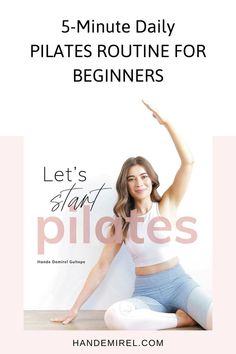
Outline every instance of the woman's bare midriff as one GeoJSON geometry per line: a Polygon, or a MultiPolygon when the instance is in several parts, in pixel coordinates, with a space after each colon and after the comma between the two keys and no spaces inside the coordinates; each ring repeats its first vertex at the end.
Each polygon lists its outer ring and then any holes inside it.
{"type": "Polygon", "coordinates": [[[136,267],[135,271],[136,275],[140,276],[144,275],[148,275],[156,273],[167,270],[174,267],[175,266],[179,263],[179,258],[177,257],[175,257],[163,263],[142,267],[136,267]]]}

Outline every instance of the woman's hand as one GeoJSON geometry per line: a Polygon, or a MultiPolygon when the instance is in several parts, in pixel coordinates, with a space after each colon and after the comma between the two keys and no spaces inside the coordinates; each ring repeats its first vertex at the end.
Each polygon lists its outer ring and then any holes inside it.
{"type": "Polygon", "coordinates": [[[159,124],[163,125],[167,123],[167,120],[163,119],[158,112],[151,108],[147,103],[142,100],[143,104],[151,111],[153,116],[159,123],[159,124]]]}
{"type": "Polygon", "coordinates": [[[61,317],[55,318],[50,319],[51,322],[61,323],[65,325],[69,323],[77,317],[78,312],[74,310],[71,309],[67,314],[61,317]]]}

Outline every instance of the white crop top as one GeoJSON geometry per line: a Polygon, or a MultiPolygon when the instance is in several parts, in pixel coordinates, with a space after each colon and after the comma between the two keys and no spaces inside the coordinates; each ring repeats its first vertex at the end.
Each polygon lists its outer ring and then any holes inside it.
{"type": "MultiPolygon", "coordinates": [[[[174,242],[171,238],[173,235],[173,231],[153,231],[155,238],[160,239],[164,239],[170,236],[170,241],[163,243],[157,243],[150,239],[147,232],[147,228],[150,220],[156,217],[160,216],[159,210],[158,203],[152,203],[152,208],[145,214],[139,216],[145,220],[142,222],[137,222],[137,236],[144,239],[144,243],[137,243],[131,239],[130,230],[128,230],[127,235],[125,242],[127,248],[132,257],[136,267],[140,267],[152,265],[161,263],[169,260],[177,256],[176,251],[174,246],[174,242]]],[[[157,226],[163,226],[163,223],[154,225],[157,226]]]]}

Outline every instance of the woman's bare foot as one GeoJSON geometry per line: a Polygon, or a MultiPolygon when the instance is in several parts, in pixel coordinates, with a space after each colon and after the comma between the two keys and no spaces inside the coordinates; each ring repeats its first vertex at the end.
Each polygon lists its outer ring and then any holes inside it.
{"type": "Polygon", "coordinates": [[[178,309],[176,313],[177,319],[177,327],[180,327],[193,326],[197,325],[197,322],[190,317],[187,313],[182,310],[178,309]]]}

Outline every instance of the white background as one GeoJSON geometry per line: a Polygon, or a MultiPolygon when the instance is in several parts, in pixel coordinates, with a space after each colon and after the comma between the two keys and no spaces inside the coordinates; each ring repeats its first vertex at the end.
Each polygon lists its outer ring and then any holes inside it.
{"type": "MultiPolygon", "coordinates": [[[[122,163],[128,156],[143,155],[149,159],[159,174],[161,183],[160,192],[164,191],[172,181],[178,165],[178,158],[167,132],[154,121],[141,102],[142,97],[155,107],[176,126],[193,153],[196,161],[190,186],[178,214],[194,216],[197,220],[198,241],[192,245],[182,246],[180,250],[182,264],[205,288],[211,291],[212,267],[212,215],[212,135],[234,135],[234,111],[228,109],[234,93],[229,86],[234,74],[228,70],[234,59],[231,39],[233,18],[225,3],[206,1],[191,2],[183,1],[156,1],[128,3],[121,1],[115,4],[107,1],[67,2],[63,1],[37,2],[23,1],[2,19],[2,28],[8,31],[8,36],[3,38],[1,75],[4,83],[4,99],[1,104],[4,120],[2,135],[21,135],[25,136],[25,288],[25,309],[64,309],[70,306],[99,255],[102,245],[95,240],[89,247],[80,243],[70,248],[66,238],[57,246],[46,246],[46,258],[86,258],[86,265],[69,266],[37,265],[37,216],[49,216],[49,200],[60,187],[55,183],[49,188],[42,180],[43,165],[48,166],[50,171],[76,166],[86,169],[88,178],[86,186],[97,187],[104,182],[113,187],[113,191],[97,205],[97,215],[103,210],[102,215],[112,214],[112,208],[115,198],[115,181],[122,163]],[[164,18],[176,23],[171,39],[163,35],[153,34],[136,36],[129,35],[89,36],[82,40],[90,43],[125,42],[155,43],[160,41],[164,43],[204,43],[207,47],[207,58],[203,60],[185,59],[114,59],[102,62],[91,59],[44,59],[32,60],[29,55],[31,43],[80,43],[80,36],[75,34],[64,35],[60,33],[62,19],[86,19],[93,18],[99,21],[122,21],[130,23],[141,17],[151,22],[164,18]],[[91,67],[163,67],[165,75],[163,83],[144,84],[89,84],[73,83],[73,69],[81,65],[91,67]],[[227,12],[227,23],[221,21],[227,12]],[[27,9],[22,16],[22,8],[27,9]]],[[[131,295],[134,277],[131,261],[124,248],[115,260],[107,277],[101,286],[82,308],[104,309],[112,302],[131,295]]]]}

